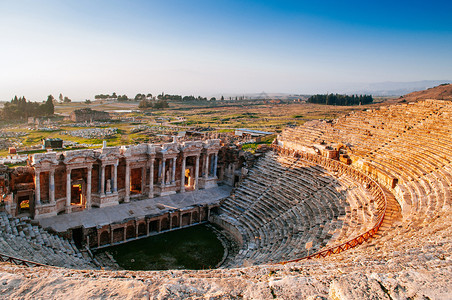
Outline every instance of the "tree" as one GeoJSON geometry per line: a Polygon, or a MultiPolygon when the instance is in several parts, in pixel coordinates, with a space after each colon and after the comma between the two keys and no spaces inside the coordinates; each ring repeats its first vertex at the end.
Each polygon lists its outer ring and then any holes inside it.
{"type": "Polygon", "coordinates": [[[159,109],[168,108],[169,106],[168,102],[164,100],[160,100],[152,106],[154,107],[152,108],[159,109]]]}
{"type": "Polygon", "coordinates": [[[127,101],[128,100],[128,96],[126,95],[121,95],[123,96],[118,96],[117,100],[120,101],[127,101]]]}
{"type": "Polygon", "coordinates": [[[224,96],[221,96],[221,101],[224,101],[224,96]]]}
{"type": "Polygon", "coordinates": [[[63,100],[63,96],[61,92],[59,95],[59,98],[60,102],[63,102],[64,98],[63,100]]]}
{"type": "Polygon", "coordinates": [[[144,100],[141,100],[138,107],[141,109],[144,109],[149,108],[153,106],[151,101],[146,99],[142,99],[144,100]]]}
{"type": "Polygon", "coordinates": [[[91,104],[92,103],[91,100],[87,99],[85,100],[85,104],[91,104]]]}
{"type": "Polygon", "coordinates": [[[137,100],[135,101],[142,100],[146,99],[146,95],[144,94],[139,93],[135,96],[135,100],[137,100]]]}
{"type": "Polygon", "coordinates": [[[70,100],[66,95],[63,100],[63,103],[70,103],[71,102],[71,98],[70,100]]]}
{"type": "Polygon", "coordinates": [[[5,103],[2,111],[1,109],[1,115],[4,120],[25,120],[29,117],[37,117],[53,115],[54,113],[54,103],[53,105],[54,97],[50,94],[47,99],[44,103],[32,102],[27,101],[25,97],[20,97],[19,99],[16,95],[10,102],[5,103]]]}
{"type": "Polygon", "coordinates": [[[348,96],[350,95],[331,94],[321,95],[317,94],[310,97],[308,100],[309,103],[313,103],[331,105],[337,105],[344,106],[355,105],[368,104],[373,102],[373,99],[371,95],[354,95],[348,96]]]}
{"type": "Polygon", "coordinates": [[[43,110],[46,115],[53,115],[54,113],[54,103],[53,103],[55,99],[54,98],[52,95],[49,95],[44,105],[44,109],[43,110]]]}

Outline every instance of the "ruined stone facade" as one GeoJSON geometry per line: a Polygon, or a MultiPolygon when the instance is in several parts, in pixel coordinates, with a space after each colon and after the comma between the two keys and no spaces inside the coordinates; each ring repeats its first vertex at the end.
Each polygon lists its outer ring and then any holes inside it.
{"type": "Polygon", "coordinates": [[[70,116],[69,116],[72,121],[77,122],[85,122],[100,121],[107,120],[111,119],[111,118],[108,112],[100,111],[93,110],[89,108],[85,108],[81,109],[78,109],[71,112],[70,116]]]}
{"type": "Polygon", "coordinates": [[[218,164],[218,154],[221,147],[220,140],[207,140],[205,141],[176,142],[157,145],[149,144],[115,147],[105,147],[101,149],[42,153],[30,155],[27,167],[0,170],[0,189],[5,209],[13,215],[26,213],[37,219],[56,215],[62,213],[68,213],[80,211],[94,207],[105,207],[131,201],[131,199],[145,199],[216,186],[218,181],[223,179],[225,163],[218,164]],[[217,176],[219,168],[222,176],[217,176]]]}

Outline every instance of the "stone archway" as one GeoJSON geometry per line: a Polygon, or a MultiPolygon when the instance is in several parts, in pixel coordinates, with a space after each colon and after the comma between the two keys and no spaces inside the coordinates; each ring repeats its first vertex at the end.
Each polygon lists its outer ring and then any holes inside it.
{"type": "Polygon", "coordinates": [[[133,225],[129,225],[128,227],[127,225],[126,234],[126,239],[128,239],[135,238],[136,236],[135,226],[133,225]]]}
{"type": "Polygon", "coordinates": [[[190,225],[191,213],[184,213],[182,216],[182,226],[185,226],[190,225]]]}
{"type": "Polygon", "coordinates": [[[170,225],[169,221],[170,222],[168,217],[164,217],[163,219],[162,217],[161,224],[161,230],[169,230],[169,223],[170,225]]]}
{"type": "Polygon", "coordinates": [[[103,231],[100,235],[99,240],[99,244],[100,246],[105,245],[110,243],[110,235],[108,231],[103,231]]]}
{"type": "Polygon", "coordinates": [[[142,223],[139,223],[138,228],[138,236],[143,236],[147,234],[146,228],[146,224],[144,222],[140,222],[142,223]]]}
{"type": "Polygon", "coordinates": [[[172,216],[171,220],[171,224],[172,226],[170,227],[174,228],[179,227],[178,218],[177,216],[172,216]]]}

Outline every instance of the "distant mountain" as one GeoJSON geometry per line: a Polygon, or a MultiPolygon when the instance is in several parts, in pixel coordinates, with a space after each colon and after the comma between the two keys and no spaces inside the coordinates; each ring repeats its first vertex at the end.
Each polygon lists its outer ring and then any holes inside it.
{"type": "Polygon", "coordinates": [[[374,96],[400,96],[416,91],[424,90],[430,88],[446,83],[451,83],[452,80],[423,80],[425,81],[403,82],[389,82],[371,83],[359,88],[354,91],[347,92],[347,94],[370,94],[374,96]]]}
{"type": "Polygon", "coordinates": [[[408,94],[401,97],[401,99],[405,100],[409,102],[413,102],[419,100],[427,99],[448,100],[452,100],[452,84],[441,84],[441,85],[431,88],[429,88],[425,90],[413,92],[408,94]]]}

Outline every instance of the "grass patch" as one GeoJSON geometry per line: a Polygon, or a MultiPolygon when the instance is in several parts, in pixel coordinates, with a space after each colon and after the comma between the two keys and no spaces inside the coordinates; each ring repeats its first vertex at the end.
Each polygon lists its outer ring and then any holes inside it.
{"type": "Polygon", "coordinates": [[[192,227],[177,230],[107,248],[98,252],[107,251],[111,253],[121,267],[130,270],[157,270],[180,269],[206,269],[215,267],[217,263],[221,260],[224,250],[222,245],[215,234],[212,229],[205,225],[197,225],[192,227]]]}
{"type": "Polygon", "coordinates": [[[9,164],[5,164],[7,167],[12,168],[18,167],[21,166],[27,166],[27,162],[20,162],[22,163],[9,164]]]}

